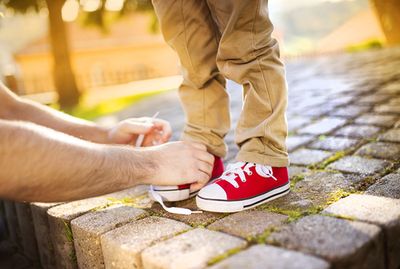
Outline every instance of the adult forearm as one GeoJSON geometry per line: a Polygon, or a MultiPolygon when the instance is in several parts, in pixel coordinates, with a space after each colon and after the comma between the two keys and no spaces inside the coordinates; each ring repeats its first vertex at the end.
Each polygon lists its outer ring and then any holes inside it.
{"type": "Polygon", "coordinates": [[[92,122],[76,118],[66,114],[37,103],[27,100],[20,99],[13,110],[13,112],[8,119],[13,120],[29,121],[70,135],[86,140],[98,143],[108,143],[108,130],[92,122]]]}
{"type": "Polygon", "coordinates": [[[144,154],[126,147],[95,144],[40,126],[24,122],[0,121],[0,197],[26,201],[41,201],[45,202],[73,200],[112,192],[127,188],[144,181],[149,173],[149,169],[155,167],[153,161],[144,154]]]}

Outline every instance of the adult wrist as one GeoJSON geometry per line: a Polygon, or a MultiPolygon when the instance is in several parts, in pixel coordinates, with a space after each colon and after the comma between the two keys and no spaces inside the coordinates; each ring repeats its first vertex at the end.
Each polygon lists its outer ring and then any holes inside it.
{"type": "Polygon", "coordinates": [[[109,169],[111,178],[119,182],[119,184],[122,184],[121,188],[128,188],[140,184],[147,184],[149,180],[154,161],[151,158],[146,150],[136,149],[130,146],[116,145],[106,145],[103,147],[107,150],[104,151],[105,156],[104,158],[104,162],[106,169],[109,169]]]}

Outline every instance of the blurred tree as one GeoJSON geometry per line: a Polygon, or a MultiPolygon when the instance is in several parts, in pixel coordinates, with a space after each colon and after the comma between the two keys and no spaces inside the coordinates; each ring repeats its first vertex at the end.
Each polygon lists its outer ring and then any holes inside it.
{"type": "Polygon", "coordinates": [[[400,33],[399,29],[400,23],[400,0],[370,0],[371,3],[379,19],[382,28],[386,38],[389,45],[393,45],[400,44],[400,33]]]}
{"type": "MultiPolygon", "coordinates": [[[[67,28],[62,17],[62,8],[67,0],[0,0],[2,4],[16,12],[25,13],[32,11],[38,12],[43,9],[48,9],[49,27],[49,32],[53,58],[54,64],[53,72],[55,85],[58,95],[58,99],[61,109],[66,110],[70,109],[79,103],[80,94],[71,64],[70,55],[70,49],[67,28]]],[[[107,13],[105,7],[107,0],[101,0],[101,4],[96,10],[89,12],[81,10],[81,14],[84,18],[84,24],[89,25],[96,25],[106,30],[107,23],[105,23],[113,20],[105,20],[107,13]]],[[[152,10],[151,0],[124,0],[122,8],[117,12],[119,17],[133,11],[143,11],[152,10]]],[[[81,0],[80,3],[85,1],[81,0]]]]}

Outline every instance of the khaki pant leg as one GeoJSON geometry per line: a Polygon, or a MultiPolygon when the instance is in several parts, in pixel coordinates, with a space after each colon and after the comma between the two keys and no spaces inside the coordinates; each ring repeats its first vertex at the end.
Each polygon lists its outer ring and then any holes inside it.
{"type": "Polygon", "coordinates": [[[287,127],[286,115],[287,101],[287,87],[284,66],[280,59],[279,48],[276,40],[271,37],[273,26],[269,19],[267,7],[268,0],[251,0],[247,1],[239,0],[207,0],[214,20],[220,29],[221,35],[217,59],[217,64],[221,73],[227,78],[243,85],[244,91],[244,105],[236,128],[235,139],[240,148],[237,160],[258,163],[280,167],[288,165],[288,156],[286,147],[287,127]]]}
{"type": "Polygon", "coordinates": [[[184,140],[197,141],[206,144],[210,152],[223,158],[226,154],[227,148],[223,140],[230,128],[229,98],[225,88],[225,80],[219,72],[216,63],[218,44],[218,31],[212,19],[206,2],[201,0],[153,0],[153,4],[160,23],[162,32],[165,40],[177,53],[180,59],[184,80],[179,89],[179,94],[186,117],[186,123],[182,139],[184,140]]]}

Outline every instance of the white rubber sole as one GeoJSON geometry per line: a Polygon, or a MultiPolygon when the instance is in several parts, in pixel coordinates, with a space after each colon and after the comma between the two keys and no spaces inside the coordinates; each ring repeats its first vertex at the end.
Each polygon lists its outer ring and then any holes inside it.
{"type": "MultiPolygon", "coordinates": [[[[163,201],[172,202],[174,202],[186,200],[191,198],[197,195],[199,191],[192,192],[191,193],[189,188],[187,189],[178,189],[177,186],[153,186],[155,192],[156,192],[162,197],[163,201]]],[[[210,184],[214,182],[217,178],[213,179],[211,179],[208,184],[210,184]]]]}
{"type": "Polygon", "coordinates": [[[163,201],[172,202],[180,201],[185,200],[190,198],[190,189],[174,189],[160,190],[154,189],[155,193],[156,192],[162,197],[163,201]]]}
{"type": "Polygon", "coordinates": [[[288,183],[282,186],[272,190],[267,193],[248,199],[240,200],[233,200],[231,201],[214,199],[204,198],[197,195],[196,200],[197,207],[201,209],[201,210],[213,212],[228,213],[237,212],[249,209],[257,206],[264,203],[271,201],[287,194],[290,192],[290,181],[288,183]]]}

